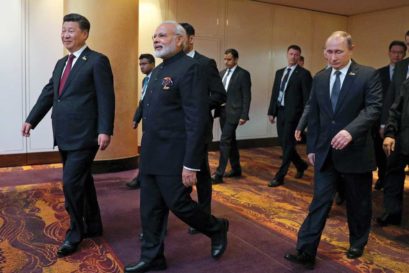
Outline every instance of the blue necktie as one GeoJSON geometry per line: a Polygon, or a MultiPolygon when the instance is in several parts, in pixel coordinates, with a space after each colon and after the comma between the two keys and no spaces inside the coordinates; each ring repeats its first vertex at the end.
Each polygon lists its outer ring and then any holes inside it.
{"type": "Polygon", "coordinates": [[[279,93],[277,101],[278,105],[283,106],[284,106],[284,101],[285,87],[289,77],[291,70],[291,68],[287,68],[287,72],[284,77],[282,81],[280,86],[279,93]]]}
{"type": "Polygon", "coordinates": [[[337,103],[341,88],[340,76],[341,72],[340,71],[336,71],[335,74],[336,78],[332,88],[331,97],[331,102],[333,111],[335,112],[337,103]]]}
{"type": "Polygon", "coordinates": [[[141,100],[143,99],[146,92],[147,86],[148,86],[149,78],[147,75],[143,80],[142,85],[142,91],[141,100]]]}

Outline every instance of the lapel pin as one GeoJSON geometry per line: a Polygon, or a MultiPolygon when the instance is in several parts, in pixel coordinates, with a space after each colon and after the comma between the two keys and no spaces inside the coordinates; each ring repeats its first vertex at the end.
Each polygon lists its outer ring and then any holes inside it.
{"type": "Polygon", "coordinates": [[[88,57],[84,56],[81,58],[85,61],[88,59],[86,58],[88,57]]]}
{"type": "Polygon", "coordinates": [[[351,72],[347,75],[355,76],[356,74],[353,72],[351,72]]]}

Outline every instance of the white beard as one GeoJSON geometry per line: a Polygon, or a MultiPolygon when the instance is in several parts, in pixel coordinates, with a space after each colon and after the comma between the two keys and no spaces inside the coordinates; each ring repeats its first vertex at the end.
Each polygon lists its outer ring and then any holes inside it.
{"type": "Polygon", "coordinates": [[[160,58],[165,58],[170,55],[172,55],[175,51],[176,53],[176,43],[173,41],[170,45],[166,46],[163,46],[161,50],[155,50],[155,57],[160,58]]]}

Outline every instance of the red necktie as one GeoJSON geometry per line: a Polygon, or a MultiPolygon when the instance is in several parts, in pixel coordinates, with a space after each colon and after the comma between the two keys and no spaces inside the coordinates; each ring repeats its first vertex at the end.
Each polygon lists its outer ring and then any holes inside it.
{"type": "Polygon", "coordinates": [[[76,55],[70,54],[68,58],[68,63],[67,61],[66,67],[60,80],[59,93],[59,95],[60,97],[64,88],[64,86],[69,75],[71,70],[73,61],[76,55]]]}

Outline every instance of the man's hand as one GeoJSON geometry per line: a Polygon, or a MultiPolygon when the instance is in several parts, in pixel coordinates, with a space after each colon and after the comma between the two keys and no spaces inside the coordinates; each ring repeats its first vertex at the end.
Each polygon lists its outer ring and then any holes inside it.
{"type": "Polygon", "coordinates": [[[314,166],[315,162],[315,153],[309,153],[307,156],[309,161],[312,166],[314,166]]]}
{"type": "Polygon", "coordinates": [[[269,120],[271,124],[274,124],[275,122],[275,117],[270,115],[268,115],[269,120]]]}
{"type": "Polygon", "coordinates": [[[338,150],[342,150],[343,149],[352,141],[352,137],[349,132],[345,130],[341,130],[335,135],[331,141],[331,145],[334,149],[338,150]]]}
{"type": "Polygon", "coordinates": [[[22,136],[27,137],[31,136],[30,135],[30,130],[32,129],[32,125],[29,123],[25,122],[22,126],[21,133],[22,131],[22,136]]]}
{"type": "Polygon", "coordinates": [[[239,121],[239,125],[244,125],[247,121],[248,120],[240,119],[239,121]]]}
{"type": "Polygon", "coordinates": [[[132,128],[135,129],[137,128],[138,124],[134,121],[132,124],[132,128]]]}
{"type": "Polygon", "coordinates": [[[390,137],[385,137],[385,138],[383,142],[383,149],[386,155],[386,156],[390,156],[390,155],[395,149],[395,139],[390,137]]]}
{"type": "Polygon", "coordinates": [[[190,187],[196,184],[197,182],[196,171],[194,171],[183,168],[182,175],[182,183],[183,183],[185,187],[190,187]]]}
{"type": "Polygon", "coordinates": [[[98,137],[98,142],[99,148],[100,150],[104,150],[109,146],[111,138],[112,137],[106,134],[99,134],[98,137]]]}
{"type": "Polygon", "coordinates": [[[301,130],[296,129],[294,135],[294,136],[297,141],[301,141],[302,140],[301,133],[302,133],[301,130]]]}

